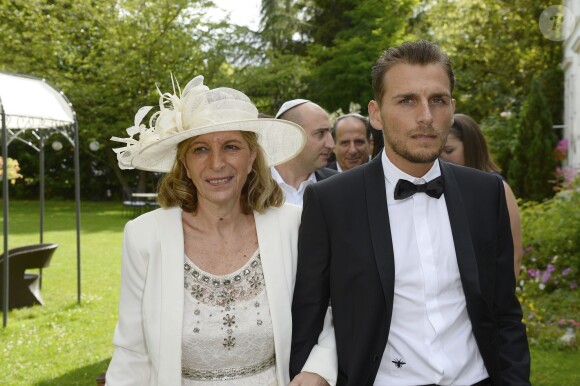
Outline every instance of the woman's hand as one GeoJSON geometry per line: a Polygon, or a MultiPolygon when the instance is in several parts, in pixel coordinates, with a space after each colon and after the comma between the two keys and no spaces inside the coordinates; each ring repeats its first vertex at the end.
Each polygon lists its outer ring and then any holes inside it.
{"type": "Polygon", "coordinates": [[[288,386],[329,386],[328,382],[324,378],[319,375],[315,373],[307,372],[301,372],[294,378],[288,386]]]}

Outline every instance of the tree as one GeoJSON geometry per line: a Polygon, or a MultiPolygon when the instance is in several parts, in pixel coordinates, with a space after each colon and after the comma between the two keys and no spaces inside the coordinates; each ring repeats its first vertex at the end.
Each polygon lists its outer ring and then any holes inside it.
{"type": "MultiPolygon", "coordinates": [[[[262,28],[258,33],[224,23],[209,23],[203,16],[211,0],[100,0],[0,0],[0,70],[33,75],[46,79],[69,97],[77,113],[80,131],[81,168],[90,172],[81,174],[83,197],[109,186],[118,195],[120,184],[126,192],[154,182],[153,175],[143,172],[120,172],[108,138],[122,135],[125,128],[132,124],[134,114],[140,106],[155,104],[158,99],[155,84],[163,91],[171,91],[170,71],[183,83],[201,73],[209,86],[232,86],[248,94],[262,112],[273,114],[284,100],[300,97],[312,99],[329,110],[347,110],[352,101],[366,107],[371,97],[370,70],[377,57],[388,47],[421,37],[441,44],[452,58],[458,79],[455,95],[458,100],[458,111],[469,114],[479,121],[496,118],[505,110],[518,115],[530,81],[535,78],[551,78],[542,86],[555,122],[561,120],[562,72],[554,70],[561,59],[561,44],[545,39],[538,31],[537,21],[541,11],[549,4],[547,0],[487,0],[476,2],[469,0],[262,0],[262,28]],[[102,144],[102,151],[88,151],[88,144],[95,140],[102,144]]],[[[72,153],[65,149],[58,154],[47,153],[47,166],[61,181],[70,181],[72,177],[66,166],[72,164],[72,153]]],[[[11,155],[19,160],[24,178],[19,188],[33,182],[38,166],[31,155],[11,155]]],[[[514,133],[509,127],[499,124],[494,138],[514,138],[514,133]]],[[[511,160],[514,148],[510,147],[503,160],[511,160]]],[[[505,171],[511,165],[501,164],[505,171]]]]}
{"type": "Polygon", "coordinates": [[[541,90],[539,80],[532,80],[528,95],[523,104],[518,127],[514,151],[514,157],[509,170],[509,178],[510,184],[517,196],[529,200],[540,201],[553,195],[554,175],[556,164],[556,160],[553,154],[553,150],[555,143],[555,137],[552,126],[551,112],[541,90]]]}
{"type": "Polygon", "coordinates": [[[237,57],[243,56],[243,60],[234,60],[230,57],[222,67],[228,74],[222,78],[222,85],[227,85],[245,92],[256,105],[261,113],[273,115],[285,100],[304,96],[307,85],[304,80],[311,71],[312,61],[305,52],[309,41],[305,31],[306,25],[305,18],[309,11],[310,0],[263,0],[261,4],[261,16],[260,30],[257,34],[246,30],[244,42],[236,45],[241,53],[237,57]]]}
{"type": "Polygon", "coordinates": [[[262,23],[261,36],[263,40],[262,50],[264,54],[259,62],[238,72],[251,96],[257,96],[266,112],[273,113],[283,101],[298,97],[312,99],[329,110],[346,109],[353,102],[366,107],[372,96],[370,81],[370,70],[380,53],[391,45],[402,42],[408,19],[412,16],[413,7],[420,0],[262,0],[262,23]]]}
{"type": "MultiPolygon", "coordinates": [[[[461,0],[426,0],[412,23],[413,30],[417,35],[439,43],[452,59],[457,80],[455,95],[457,102],[457,111],[470,115],[479,121],[490,116],[495,116],[504,111],[518,111],[526,94],[531,80],[543,76],[546,72],[558,67],[562,54],[562,44],[545,38],[539,31],[538,22],[541,12],[554,2],[547,0],[487,0],[483,1],[461,0]]],[[[563,95],[563,77],[561,73],[553,76],[554,94],[563,95]]],[[[556,114],[562,111],[558,101],[549,100],[550,108],[556,114]]],[[[554,122],[561,122],[561,116],[554,122]]]]}
{"type": "Polygon", "coordinates": [[[312,5],[310,0],[262,0],[261,5],[261,26],[260,31],[263,42],[265,43],[264,48],[269,49],[279,53],[303,54],[307,39],[305,34],[307,26],[305,19],[305,15],[312,5]]]}
{"type": "Polygon", "coordinates": [[[308,51],[315,61],[312,73],[308,80],[309,87],[308,96],[330,110],[342,109],[347,110],[351,102],[359,104],[366,110],[369,101],[373,98],[370,77],[371,69],[379,55],[387,48],[414,37],[406,33],[408,22],[418,1],[412,0],[367,0],[363,1],[345,0],[332,1],[324,0],[317,0],[313,19],[311,21],[311,33],[314,43],[308,51]]]}
{"type": "MultiPolygon", "coordinates": [[[[510,175],[509,171],[514,155],[515,148],[518,141],[518,127],[521,121],[520,117],[521,103],[514,105],[513,111],[505,111],[499,114],[486,117],[481,123],[482,130],[488,140],[490,151],[494,157],[494,161],[501,167],[502,174],[506,177],[510,175]]],[[[556,108],[551,112],[552,122],[561,122],[563,111],[563,95],[557,92],[562,90],[559,82],[561,75],[561,69],[546,70],[544,77],[539,79],[540,92],[545,96],[546,101],[550,101],[549,108],[556,108]]]]}
{"type": "Polygon", "coordinates": [[[513,158],[515,146],[518,140],[517,136],[519,120],[519,116],[515,113],[510,112],[499,115],[493,115],[486,118],[481,122],[481,129],[488,143],[489,150],[495,163],[500,167],[502,176],[508,179],[513,158]]]}
{"type": "Polygon", "coordinates": [[[257,106],[260,112],[273,116],[279,108],[286,100],[305,96],[306,94],[308,85],[304,81],[309,74],[312,64],[310,58],[305,56],[285,54],[269,50],[265,52],[266,58],[261,64],[257,65],[249,66],[242,70],[238,70],[238,76],[231,78],[236,79],[234,86],[247,94],[257,106]]]}
{"type": "MultiPolygon", "coordinates": [[[[132,125],[134,115],[140,106],[155,104],[159,97],[154,86],[158,81],[160,90],[172,91],[170,76],[171,71],[183,82],[198,74],[204,74],[208,83],[221,76],[222,65],[234,49],[226,26],[222,23],[215,25],[203,20],[204,12],[212,3],[204,0],[177,0],[171,1],[107,0],[97,1],[88,0],[16,1],[0,0],[0,70],[34,75],[45,78],[68,96],[76,111],[79,124],[81,160],[83,170],[94,172],[81,174],[83,195],[93,194],[96,179],[101,181],[97,186],[113,185],[109,178],[116,179],[126,192],[143,188],[153,175],[143,172],[120,172],[112,148],[117,146],[109,141],[111,136],[123,136],[124,129],[132,125]],[[88,151],[88,143],[95,140],[104,145],[101,152],[88,151]]],[[[46,165],[62,175],[67,172],[58,166],[46,165]]],[[[71,156],[65,152],[61,152],[59,158],[71,156]]],[[[22,164],[23,168],[35,166],[22,164]]]]}

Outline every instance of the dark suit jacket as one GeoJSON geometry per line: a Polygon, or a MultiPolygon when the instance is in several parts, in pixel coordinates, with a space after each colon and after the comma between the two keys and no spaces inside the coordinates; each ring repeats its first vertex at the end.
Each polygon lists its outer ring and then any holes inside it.
{"type": "Polygon", "coordinates": [[[324,168],[319,169],[315,172],[315,176],[317,181],[321,181],[325,179],[334,175],[338,174],[339,173],[335,170],[330,169],[326,167],[322,167],[324,168]]]}
{"type": "MultiPolygon", "coordinates": [[[[394,292],[394,260],[381,158],[377,157],[369,163],[308,187],[305,192],[302,218],[299,235],[297,274],[292,311],[293,327],[290,370],[292,378],[300,371],[319,335],[330,297],[331,301],[338,357],[338,385],[373,385],[388,338],[394,292]]],[[[529,385],[529,349],[521,309],[514,292],[515,282],[513,271],[513,244],[502,181],[490,174],[441,162],[441,170],[444,177],[446,201],[468,313],[477,345],[494,385],[529,385]]]]}
{"type": "Polygon", "coordinates": [[[327,166],[328,169],[330,169],[338,171],[337,166],[337,161],[332,161],[334,162],[330,162],[327,166]]]}

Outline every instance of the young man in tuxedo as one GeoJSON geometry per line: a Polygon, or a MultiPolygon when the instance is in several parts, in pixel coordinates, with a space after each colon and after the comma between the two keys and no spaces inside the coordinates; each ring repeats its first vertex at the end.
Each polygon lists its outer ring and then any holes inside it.
{"type": "Polygon", "coordinates": [[[338,355],[338,385],[414,385],[529,385],[530,356],[521,309],[514,292],[513,246],[502,181],[491,174],[438,161],[453,119],[455,101],[452,97],[454,77],[449,58],[434,44],[420,40],[389,49],[377,60],[372,72],[374,99],[368,104],[372,127],[383,128],[385,151],[367,164],[306,188],[298,249],[299,255],[292,311],[293,321],[291,376],[298,373],[317,341],[330,300],[338,355]]]}

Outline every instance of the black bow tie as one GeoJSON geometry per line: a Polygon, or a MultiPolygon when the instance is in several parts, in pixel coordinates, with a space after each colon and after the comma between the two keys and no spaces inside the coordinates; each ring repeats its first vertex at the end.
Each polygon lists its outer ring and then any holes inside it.
{"type": "Polygon", "coordinates": [[[395,200],[399,200],[408,198],[418,192],[422,192],[432,197],[439,199],[444,191],[444,187],[442,175],[424,184],[419,184],[417,185],[409,181],[403,179],[399,179],[395,188],[394,195],[395,200]]]}

